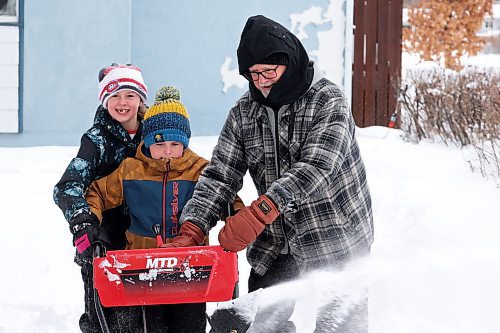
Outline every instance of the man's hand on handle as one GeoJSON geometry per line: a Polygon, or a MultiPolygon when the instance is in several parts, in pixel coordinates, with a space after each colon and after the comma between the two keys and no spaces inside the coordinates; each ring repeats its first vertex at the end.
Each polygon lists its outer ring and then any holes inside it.
{"type": "Polygon", "coordinates": [[[258,199],[252,202],[251,205],[243,208],[234,216],[229,216],[226,220],[225,226],[220,230],[218,238],[221,245],[224,249],[235,252],[239,251],[245,248],[257,238],[260,233],[264,230],[266,224],[270,224],[279,216],[279,212],[273,201],[265,195],[261,195],[258,199]]]}
{"type": "Polygon", "coordinates": [[[180,226],[179,232],[177,236],[173,238],[171,242],[161,245],[161,247],[184,247],[202,245],[206,237],[202,230],[197,226],[191,222],[186,221],[180,226]]]}

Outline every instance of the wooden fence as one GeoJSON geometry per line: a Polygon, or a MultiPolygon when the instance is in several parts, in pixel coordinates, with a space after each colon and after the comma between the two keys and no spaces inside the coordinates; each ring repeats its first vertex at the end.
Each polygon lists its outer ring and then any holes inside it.
{"type": "Polygon", "coordinates": [[[387,126],[391,116],[396,110],[397,104],[395,81],[400,77],[401,65],[402,19],[402,0],[354,0],[354,23],[355,27],[354,38],[354,55],[352,89],[352,111],[357,126],[364,127],[375,125],[387,126]]]}

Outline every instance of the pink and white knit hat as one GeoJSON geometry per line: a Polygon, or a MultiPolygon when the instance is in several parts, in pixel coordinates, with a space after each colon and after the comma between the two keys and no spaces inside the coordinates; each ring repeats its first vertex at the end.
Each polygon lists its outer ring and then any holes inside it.
{"type": "Polygon", "coordinates": [[[101,70],[99,74],[100,78],[102,77],[98,85],[98,97],[104,107],[107,107],[107,100],[121,90],[128,90],[136,92],[145,104],[147,101],[147,87],[142,76],[140,67],[130,65],[118,65],[114,64],[101,70]]]}

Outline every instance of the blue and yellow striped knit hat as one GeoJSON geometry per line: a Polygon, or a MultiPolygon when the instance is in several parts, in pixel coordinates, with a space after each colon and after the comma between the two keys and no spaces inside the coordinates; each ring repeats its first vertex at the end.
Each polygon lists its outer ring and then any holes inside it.
{"type": "Polygon", "coordinates": [[[189,139],[191,135],[189,119],[189,116],[185,107],[180,101],[180,92],[176,87],[167,86],[159,89],[156,95],[154,104],[145,113],[143,125],[143,137],[144,145],[148,148],[153,144],[166,141],[174,141],[181,142],[186,149],[189,144],[189,139]]]}

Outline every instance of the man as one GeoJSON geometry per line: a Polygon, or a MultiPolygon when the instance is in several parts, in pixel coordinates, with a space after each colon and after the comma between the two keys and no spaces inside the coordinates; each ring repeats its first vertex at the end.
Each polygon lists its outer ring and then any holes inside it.
{"type": "MultiPolygon", "coordinates": [[[[213,225],[207,222],[216,220],[226,202],[232,202],[241,188],[245,172],[249,170],[260,197],[228,219],[219,236],[220,243],[226,250],[237,251],[247,248],[247,258],[252,268],[248,284],[249,292],[295,278],[301,273],[318,268],[341,267],[350,259],[368,253],[373,240],[373,224],[371,200],[364,167],[355,135],[355,125],[346,98],[338,86],[319,76],[300,41],[283,26],[263,16],[249,17],[243,30],[238,50],[239,73],[249,80],[249,89],[230,111],[214,151],[211,163],[204,171],[195,189],[194,195],[184,209],[181,220],[191,222],[207,234],[213,225]]],[[[181,246],[193,244],[190,232],[182,234],[174,245],[181,246]]]]}

